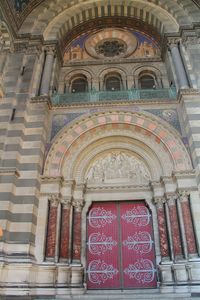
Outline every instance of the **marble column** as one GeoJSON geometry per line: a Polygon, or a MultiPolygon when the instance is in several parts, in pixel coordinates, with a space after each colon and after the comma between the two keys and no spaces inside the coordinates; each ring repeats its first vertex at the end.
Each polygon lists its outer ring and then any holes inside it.
{"type": "Polygon", "coordinates": [[[44,68],[42,78],[40,91],[40,95],[48,95],[49,93],[50,84],[51,80],[52,73],[54,61],[55,51],[54,47],[48,47],[46,50],[46,56],[44,68]]]}
{"type": "Polygon", "coordinates": [[[181,239],[179,225],[177,210],[176,202],[177,198],[177,196],[176,194],[166,195],[167,199],[167,202],[169,210],[169,215],[171,227],[171,231],[173,247],[173,251],[175,260],[180,259],[178,258],[183,258],[182,242],[181,239]]]}
{"type": "Polygon", "coordinates": [[[169,251],[169,245],[168,240],[167,229],[166,218],[164,208],[164,204],[166,201],[167,200],[163,197],[155,197],[154,200],[157,210],[158,226],[160,241],[160,248],[162,260],[166,260],[169,259],[170,254],[169,251]]]}
{"type": "Polygon", "coordinates": [[[61,200],[61,221],[60,246],[60,259],[63,261],[69,261],[69,249],[70,231],[70,220],[71,202],[71,198],[65,198],[61,200]]]}
{"type": "Polygon", "coordinates": [[[197,250],[196,245],[194,230],[192,219],[191,211],[189,201],[189,192],[185,191],[181,191],[178,195],[179,195],[178,201],[180,202],[181,209],[182,211],[183,223],[185,234],[186,241],[187,245],[187,249],[189,256],[193,256],[193,255],[197,254],[197,250]]]}
{"type": "Polygon", "coordinates": [[[56,240],[57,222],[57,213],[59,201],[59,199],[57,195],[51,195],[51,197],[49,199],[49,208],[48,221],[47,230],[46,249],[46,257],[54,259],[55,258],[56,250],[56,240]]]}
{"type": "Polygon", "coordinates": [[[84,203],[83,199],[74,199],[72,203],[73,207],[73,236],[72,255],[72,262],[77,263],[75,262],[79,263],[81,259],[81,226],[82,220],[81,218],[83,205],[84,203]]]}
{"type": "Polygon", "coordinates": [[[177,77],[179,85],[179,88],[183,89],[185,88],[189,88],[189,85],[185,69],[183,63],[178,46],[178,43],[176,42],[171,42],[169,45],[171,53],[172,59],[175,69],[175,70],[177,77]]]}

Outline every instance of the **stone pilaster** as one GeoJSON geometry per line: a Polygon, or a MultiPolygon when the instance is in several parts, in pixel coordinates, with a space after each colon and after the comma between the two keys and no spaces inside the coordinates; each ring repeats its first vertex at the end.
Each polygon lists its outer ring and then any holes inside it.
{"type": "Polygon", "coordinates": [[[60,259],[68,261],[69,259],[69,254],[70,228],[70,220],[71,202],[71,198],[69,197],[70,198],[64,197],[66,198],[62,198],[61,203],[61,225],[60,244],[60,259]]]}
{"type": "Polygon", "coordinates": [[[183,63],[180,53],[178,45],[179,40],[173,39],[175,40],[170,40],[169,45],[169,46],[171,53],[172,59],[174,64],[175,70],[177,77],[179,85],[179,88],[188,88],[189,86],[187,77],[183,63]]]}
{"type": "Polygon", "coordinates": [[[52,73],[53,66],[55,53],[55,48],[51,46],[50,46],[46,48],[46,56],[44,68],[41,84],[40,94],[43,95],[48,95],[49,93],[50,84],[52,73]]]}
{"type": "Polygon", "coordinates": [[[171,231],[173,247],[173,251],[175,260],[182,258],[183,254],[183,252],[181,240],[179,225],[177,210],[176,202],[177,198],[177,195],[175,194],[168,194],[166,195],[169,212],[169,216],[171,225],[171,231]]]}
{"type": "Polygon", "coordinates": [[[169,249],[168,238],[167,233],[167,229],[166,218],[164,208],[164,204],[166,201],[167,200],[163,197],[155,197],[154,200],[155,205],[156,203],[157,213],[158,223],[158,227],[160,239],[160,248],[162,260],[166,260],[170,256],[169,249]]]}
{"type": "Polygon", "coordinates": [[[80,262],[81,258],[81,224],[82,220],[81,216],[82,214],[82,210],[84,203],[83,199],[73,199],[73,200],[72,204],[74,209],[73,218],[73,245],[72,258],[72,262],[80,262]]]}
{"type": "Polygon", "coordinates": [[[46,250],[46,257],[48,258],[52,258],[54,259],[56,252],[56,237],[57,219],[57,213],[59,201],[59,199],[58,195],[51,195],[49,199],[49,209],[48,220],[47,231],[46,250]]]}
{"type": "Polygon", "coordinates": [[[181,207],[183,220],[185,235],[187,247],[187,249],[189,256],[192,255],[197,254],[196,242],[195,241],[194,229],[193,225],[191,212],[189,202],[189,192],[187,191],[180,191],[178,194],[179,197],[178,198],[181,207]]]}

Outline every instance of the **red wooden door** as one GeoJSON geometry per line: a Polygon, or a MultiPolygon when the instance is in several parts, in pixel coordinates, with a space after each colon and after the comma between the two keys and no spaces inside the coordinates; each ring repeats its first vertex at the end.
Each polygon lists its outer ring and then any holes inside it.
{"type": "Polygon", "coordinates": [[[93,204],[89,212],[87,219],[87,285],[88,289],[117,289],[140,288],[156,288],[156,282],[155,256],[152,227],[152,220],[150,212],[143,201],[133,202],[107,202],[102,203],[98,202],[93,204]]]}

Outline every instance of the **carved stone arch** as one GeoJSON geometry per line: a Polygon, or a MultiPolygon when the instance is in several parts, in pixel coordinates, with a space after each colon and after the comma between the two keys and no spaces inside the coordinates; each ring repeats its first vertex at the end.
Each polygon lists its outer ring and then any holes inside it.
{"type": "Polygon", "coordinates": [[[70,85],[72,80],[77,77],[80,76],[84,76],[86,78],[88,85],[88,86],[90,90],[92,86],[92,82],[93,74],[90,72],[84,69],[79,69],[71,71],[70,72],[66,74],[66,73],[63,74],[61,80],[62,81],[64,82],[64,90],[67,91],[70,89],[70,85]]]}
{"type": "Polygon", "coordinates": [[[124,68],[112,67],[110,68],[106,68],[102,70],[101,71],[99,74],[99,80],[100,86],[100,90],[103,90],[104,88],[104,81],[107,75],[108,76],[110,74],[119,74],[119,75],[121,78],[123,85],[123,87],[126,87],[126,83],[127,77],[126,70],[124,68]]]}
{"type": "Polygon", "coordinates": [[[161,88],[162,86],[162,82],[161,82],[163,74],[162,75],[162,71],[154,66],[148,65],[143,65],[138,67],[134,70],[133,71],[133,75],[135,79],[136,85],[138,88],[139,86],[139,80],[141,76],[145,75],[149,75],[153,77],[154,81],[156,86],[161,88]]]}
{"type": "MultiPolygon", "coordinates": [[[[45,165],[44,174],[46,176],[63,176],[63,167],[67,159],[78,152],[81,154],[80,150],[83,144],[91,143],[93,138],[105,138],[107,133],[110,136],[118,134],[118,136],[128,136],[145,144],[154,153],[163,169],[167,169],[168,175],[173,171],[184,171],[192,169],[191,161],[186,149],[182,142],[180,137],[174,129],[164,123],[158,122],[159,120],[144,113],[135,113],[122,111],[118,112],[106,112],[92,115],[89,117],[80,118],[64,128],[57,136],[48,154],[45,165]],[[166,159],[169,163],[169,168],[166,168],[166,159]]],[[[81,172],[77,172],[76,174],[81,174],[81,172]]]]}
{"type": "Polygon", "coordinates": [[[119,129],[116,129],[96,135],[89,141],[88,141],[81,146],[73,156],[69,155],[66,159],[63,164],[62,173],[64,177],[68,178],[74,178],[79,182],[83,182],[88,179],[87,174],[92,164],[103,157],[108,153],[108,154],[116,152],[125,153],[135,157],[145,165],[149,171],[151,175],[151,180],[159,180],[160,176],[165,175],[171,175],[172,168],[174,167],[170,159],[171,158],[164,153],[165,159],[165,171],[161,161],[161,157],[159,157],[159,151],[155,154],[151,148],[151,141],[145,141],[141,134],[136,134],[138,135],[132,134],[131,136],[131,130],[123,131],[119,129]]]}
{"type": "MultiPolygon", "coordinates": [[[[48,6],[48,4],[40,9],[36,9],[32,14],[36,19],[34,25],[32,19],[31,21],[33,29],[33,33],[37,32],[44,33],[45,39],[51,38],[52,40],[56,36],[66,35],[66,31],[68,30],[70,25],[72,27],[70,19],[73,17],[75,23],[81,18],[74,18],[77,14],[81,16],[83,11],[87,12],[87,11],[92,9],[92,16],[95,15],[95,7],[101,7],[103,4],[106,8],[109,2],[95,1],[95,3],[90,1],[82,2],[84,1],[78,1],[78,3],[72,7],[72,2],[68,2],[60,1],[59,4],[56,1],[56,6],[54,2],[49,4],[56,17],[52,20],[46,13],[48,6]],[[43,20],[43,22],[39,22],[39,20],[43,20]],[[59,12],[61,14],[58,16],[59,12]]],[[[178,23],[181,23],[184,16],[188,23],[190,19],[186,13],[183,8],[173,1],[173,6],[171,0],[168,5],[162,1],[158,2],[154,0],[154,1],[145,2],[145,6],[141,1],[131,1],[126,7],[138,8],[139,11],[141,9],[142,17],[145,21],[145,15],[149,24],[153,23],[151,20],[152,16],[158,21],[154,22],[161,28],[158,29],[165,28],[169,32],[173,32],[178,30],[178,23]],[[176,21],[177,15],[177,10],[182,18],[181,18],[176,21]]],[[[121,6],[121,1],[118,1],[111,5],[121,6]]],[[[97,17],[101,17],[101,11],[99,8],[97,17]]],[[[25,30],[25,25],[24,23],[21,31],[25,30]]],[[[27,18],[27,22],[30,22],[29,18],[27,18]]],[[[112,8],[110,12],[114,11],[112,8]]],[[[125,13],[127,10],[125,8],[125,13]]]]}

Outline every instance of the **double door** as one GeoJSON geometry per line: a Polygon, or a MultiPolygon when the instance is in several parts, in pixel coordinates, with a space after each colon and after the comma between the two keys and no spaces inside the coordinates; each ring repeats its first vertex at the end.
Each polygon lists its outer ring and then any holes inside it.
{"type": "Polygon", "coordinates": [[[144,201],[131,201],[129,202],[94,202],[90,209],[87,218],[87,285],[88,289],[118,289],[141,288],[156,288],[156,282],[155,253],[152,226],[152,217],[150,212],[144,201]]]}

